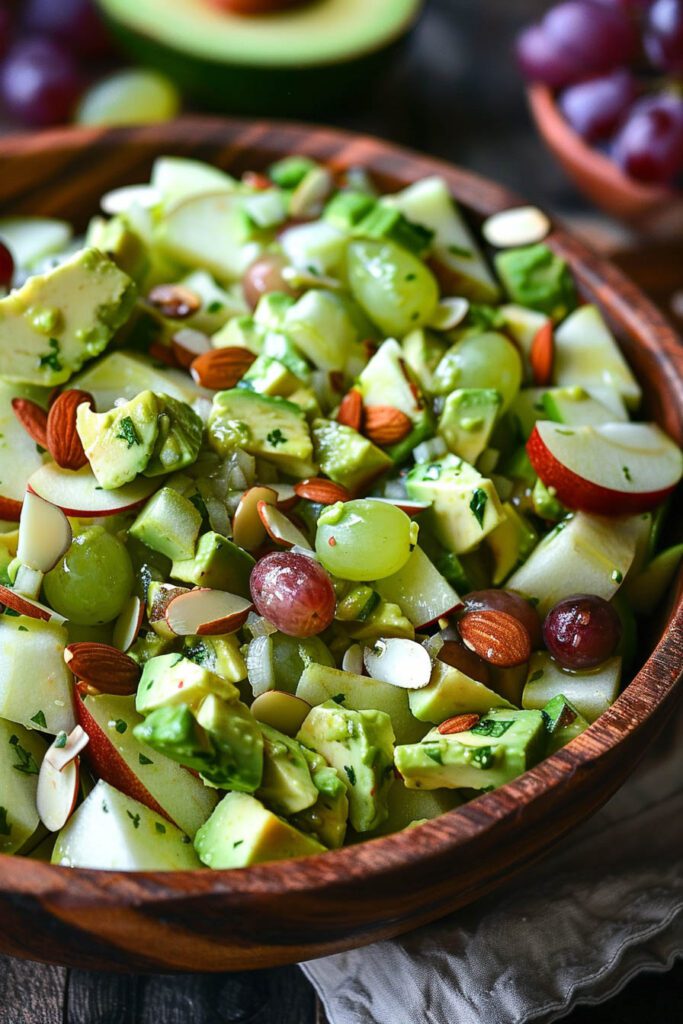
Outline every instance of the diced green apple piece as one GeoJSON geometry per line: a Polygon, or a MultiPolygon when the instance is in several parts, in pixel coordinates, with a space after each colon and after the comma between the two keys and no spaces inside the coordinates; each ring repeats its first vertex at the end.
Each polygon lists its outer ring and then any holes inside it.
{"type": "Polygon", "coordinates": [[[166,254],[191,268],[205,269],[214,274],[219,281],[238,281],[246,269],[262,251],[262,246],[245,238],[245,216],[241,197],[237,193],[228,191],[217,191],[213,193],[195,194],[183,199],[169,209],[159,232],[159,246],[166,254]]]}
{"type": "Polygon", "coordinates": [[[76,724],[72,692],[72,676],[64,661],[64,650],[68,641],[66,629],[53,621],[48,622],[25,616],[1,616],[0,621],[0,716],[23,725],[29,729],[37,729],[55,735],[61,731],[70,733],[76,724]]]}
{"type": "Polygon", "coordinates": [[[36,731],[31,731],[14,722],[0,719],[0,853],[13,853],[21,849],[35,835],[40,825],[36,804],[38,772],[48,744],[36,731]]]}
{"type": "Polygon", "coordinates": [[[614,703],[620,692],[622,660],[620,656],[614,656],[592,671],[566,671],[545,652],[535,652],[530,659],[527,680],[522,697],[522,706],[526,709],[542,710],[549,701],[561,694],[569,700],[584,718],[591,723],[614,703]]]}
{"type": "Polygon", "coordinates": [[[593,388],[608,387],[616,389],[630,409],[638,408],[641,398],[641,389],[616,342],[599,309],[594,305],[583,305],[570,314],[555,332],[554,382],[559,386],[593,388]]]}

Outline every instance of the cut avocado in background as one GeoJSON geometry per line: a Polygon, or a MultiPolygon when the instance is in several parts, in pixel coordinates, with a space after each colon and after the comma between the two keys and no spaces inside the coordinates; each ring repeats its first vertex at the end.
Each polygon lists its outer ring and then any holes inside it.
{"type": "Polygon", "coordinates": [[[279,13],[251,17],[227,13],[207,0],[96,0],[115,37],[133,58],[168,74],[181,89],[210,108],[233,113],[300,114],[320,108],[351,93],[362,94],[414,22],[422,6],[422,0],[330,0],[316,0],[279,13]]]}

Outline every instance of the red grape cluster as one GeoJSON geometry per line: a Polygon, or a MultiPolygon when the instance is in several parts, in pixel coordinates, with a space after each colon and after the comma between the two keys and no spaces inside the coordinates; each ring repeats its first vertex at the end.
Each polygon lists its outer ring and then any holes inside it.
{"type": "Polygon", "coordinates": [[[644,182],[669,185],[677,183],[683,175],[683,0],[566,0],[549,10],[540,23],[526,28],[517,38],[517,57],[524,76],[530,81],[541,82],[558,91],[558,105],[569,123],[587,141],[604,146],[618,164],[629,176],[644,182]]]}
{"type": "Polygon", "coordinates": [[[19,123],[29,126],[44,126],[68,121],[91,76],[90,62],[108,55],[109,47],[106,31],[92,0],[0,0],[0,100],[7,114],[19,123]]]}

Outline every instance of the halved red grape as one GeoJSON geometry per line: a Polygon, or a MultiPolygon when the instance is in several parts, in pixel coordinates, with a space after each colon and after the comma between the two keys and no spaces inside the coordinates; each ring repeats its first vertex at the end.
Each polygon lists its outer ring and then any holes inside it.
{"type": "Polygon", "coordinates": [[[0,73],[0,94],[8,113],[18,121],[31,126],[42,126],[60,123],[69,120],[84,85],[79,70],[71,55],[51,40],[34,37],[18,42],[10,51],[0,73]]]}
{"type": "Polygon", "coordinates": [[[26,0],[22,15],[23,26],[31,32],[47,35],[57,40],[69,50],[83,57],[97,57],[109,52],[110,44],[106,29],[93,0],[26,0]]]}
{"type": "Polygon", "coordinates": [[[646,22],[645,47],[650,60],[658,68],[675,75],[683,75],[683,0],[655,0],[649,10],[646,22]]]}
{"type": "Polygon", "coordinates": [[[253,308],[257,305],[260,298],[268,292],[275,291],[293,294],[289,286],[282,276],[282,270],[286,263],[284,257],[276,253],[272,253],[259,257],[245,271],[242,280],[245,298],[248,304],[253,308]]]}
{"type": "Polygon", "coordinates": [[[559,602],[548,614],[543,624],[543,637],[548,651],[563,667],[572,670],[585,670],[598,666],[613,654],[621,638],[621,622],[615,609],[603,599],[594,595],[579,594],[568,597],[559,602]]]}
{"type": "Polygon", "coordinates": [[[501,589],[488,589],[471,592],[464,597],[464,611],[497,610],[507,613],[520,621],[527,629],[534,650],[540,648],[542,643],[541,624],[537,611],[531,604],[520,595],[512,591],[501,589]]]}
{"type": "Polygon", "coordinates": [[[0,241],[0,288],[7,289],[11,287],[14,274],[14,260],[12,254],[5,244],[0,241]]]}
{"type": "Polygon", "coordinates": [[[636,84],[633,76],[627,69],[618,69],[605,75],[572,85],[565,89],[559,98],[558,104],[565,117],[577,133],[590,142],[609,137],[626,114],[636,97],[636,84]]]}
{"type": "Polygon", "coordinates": [[[629,17],[615,8],[582,0],[567,0],[553,8],[544,16],[542,26],[549,40],[561,49],[570,58],[583,66],[587,73],[601,73],[631,62],[638,53],[639,39],[635,25],[629,17]]]}
{"type": "Polygon", "coordinates": [[[329,576],[318,562],[305,555],[287,552],[274,552],[261,559],[252,570],[250,585],[252,598],[258,612],[282,632],[295,637],[304,638],[319,634],[333,622],[336,604],[336,595],[329,576]]]}
{"type": "Polygon", "coordinates": [[[671,93],[645,98],[635,104],[614,141],[613,156],[626,173],[635,178],[649,183],[670,184],[683,169],[683,99],[671,93]]]}

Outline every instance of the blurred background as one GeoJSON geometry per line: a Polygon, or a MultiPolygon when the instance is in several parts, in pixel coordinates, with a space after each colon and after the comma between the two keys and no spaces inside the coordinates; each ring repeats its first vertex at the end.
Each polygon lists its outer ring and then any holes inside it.
{"type": "Polygon", "coordinates": [[[315,120],[382,136],[466,166],[500,181],[565,218],[599,248],[614,255],[682,325],[683,300],[683,0],[368,0],[0,0],[0,91],[2,131],[15,131],[66,123],[103,124],[163,120],[182,112],[204,111],[315,120]],[[641,110],[654,96],[661,109],[641,110]],[[528,88],[535,90],[531,116],[528,88]]]}

